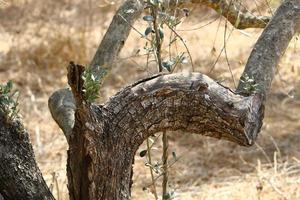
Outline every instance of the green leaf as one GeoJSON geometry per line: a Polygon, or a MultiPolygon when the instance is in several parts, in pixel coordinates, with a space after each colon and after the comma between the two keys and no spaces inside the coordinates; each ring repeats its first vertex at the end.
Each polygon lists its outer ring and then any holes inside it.
{"type": "Polygon", "coordinates": [[[149,35],[152,31],[153,32],[152,28],[151,27],[147,27],[145,31],[145,36],[149,35]]]}
{"type": "Polygon", "coordinates": [[[9,91],[13,88],[13,83],[10,79],[7,83],[7,87],[9,91]]]}
{"type": "Polygon", "coordinates": [[[150,4],[155,5],[153,6],[158,6],[159,2],[158,0],[150,0],[150,4]]]}
{"type": "Polygon", "coordinates": [[[234,27],[237,27],[235,28],[239,27],[240,21],[240,12],[238,12],[238,15],[236,21],[234,25],[234,27]]]}
{"type": "Polygon", "coordinates": [[[175,63],[173,61],[167,60],[169,61],[163,61],[162,63],[163,67],[167,69],[170,73],[173,66],[175,63]]]}
{"type": "Polygon", "coordinates": [[[172,155],[174,159],[174,160],[178,160],[177,159],[176,151],[175,153],[173,150],[172,155]]]}
{"type": "Polygon", "coordinates": [[[152,16],[148,15],[144,16],[143,19],[145,21],[150,22],[154,21],[154,18],[152,16]]]}
{"type": "Polygon", "coordinates": [[[84,98],[87,102],[91,103],[95,102],[98,97],[99,97],[99,93],[101,81],[101,76],[99,75],[94,75],[90,69],[86,69],[84,73],[83,74],[82,78],[84,81],[83,89],[82,91],[84,94],[84,98]]]}
{"type": "Polygon", "coordinates": [[[163,39],[164,37],[164,33],[162,28],[160,26],[158,30],[159,32],[160,39],[163,39]]]}
{"type": "Polygon", "coordinates": [[[139,153],[140,157],[144,157],[147,153],[147,150],[143,150],[139,153]]]}

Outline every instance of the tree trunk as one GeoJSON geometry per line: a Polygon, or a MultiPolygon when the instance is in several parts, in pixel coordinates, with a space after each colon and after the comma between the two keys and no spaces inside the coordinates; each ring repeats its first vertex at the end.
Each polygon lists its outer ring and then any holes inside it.
{"type": "Polygon", "coordinates": [[[74,95],[77,109],[75,115],[75,123],[72,135],[69,140],[70,149],[68,153],[68,172],[69,188],[71,199],[109,199],[118,200],[130,198],[130,194],[132,170],[132,164],[136,151],[146,138],[157,132],[167,130],[184,130],[190,132],[232,141],[242,145],[248,146],[253,144],[262,125],[263,109],[262,99],[260,94],[248,97],[244,97],[236,94],[204,75],[195,73],[191,74],[181,74],[157,75],[138,82],[125,88],[112,98],[106,104],[97,106],[89,104],[83,100],[81,75],[84,67],[70,63],[69,69],[69,82],[74,95]]]}
{"type": "Polygon", "coordinates": [[[69,68],[69,83],[76,101],[75,124],[70,140],[70,146],[68,162],[68,173],[69,187],[71,199],[107,199],[122,200],[130,198],[130,194],[132,171],[132,164],[135,153],[145,139],[156,132],[168,130],[181,130],[229,140],[242,145],[248,146],[253,144],[262,126],[265,98],[273,77],[279,59],[283,54],[292,36],[300,28],[300,1],[290,0],[283,3],[276,13],[274,19],[266,29],[252,52],[251,57],[255,57],[258,53],[264,56],[273,55],[274,62],[267,59],[259,59],[251,65],[247,65],[243,76],[248,73],[262,71],[261,75],[252,77],[255,83],[248,83],[242,79],[244,82],[239,84],[238,92],[247,96],[242,96],[215,82],[206,76],[197,73],[189,74],[177,74],[165,75],[161,74],[145,79],[125,88],[109,100],[106,104],[97,106],[88,104],[83,100],[81,75],[80,74],[83,70],[82,66],[71,64],[69,68]],[[257,84],[260,90],[249,91],[247,84],[257,84]],[[282,29],[287,36],[276,37],[282,29]],[[283,23],[277,27],[272,24],[283,23]],[[262,63],[268,70],[261,68],[262,63]],[[275,39],[270,44],[270,37],[275,39]],[[263,44],[264,48],[256,51],[263,44]],[[258,64],[259,68],[254,67],[258,64]]]}
{"type": "MultiPolygon", "coordinates": [[[[69,143],[67,171],[68,179],[68,186],[71,200],[92,200],[96,199],[115,200],[123,200],[130,199],[130,192],[132,181],[132,165],[136,151],[145,139],[156,132],[168,130],[183,130],[189,132],[232,141],[241,145],[248,146],[253,144],[260,130],[262,124],[266,95],[270,87],[278,61],[285,51],[291,38],[300,27],[300,0],[286,0],[282,4],[256,44],[247,64],[236,93],[214,81],[208,77],[199,73],[185,74],[160,74],[139,81],[123,89],[103,105],[92,105],[86,102],[83,97],[83,81],[81,77],[85,67],[71,63],[68,69],[68,79],[73,95],[67,90],[61,90],[53,95],[49,100],[49,106],[55,119],[64,131],[69,143]],[[248,91],[248,84],[259,84],[259,90],[248,91]],[[254,80],[254,83],[245,81],[247,76],[254,80]]],[[[0,112],[0,191],[5,199],[54,199],[46,184],[36,164],[28,135],[19,120],[7,120],[0,112]]],[[[142,11],[142,1],[129,0],[124,3],[117,14],[124,13],[122,17],[115,17],[110,27],[116,23],[123,26],[122,20],[126,19],[127,28],[118,34],[118,29],[111,28],[101,44],[111,44],[114,48],[98,50],[91,66],[93,72],[101,74],[107,70],[98,66],[113,62],[124,43],[129,33],[131,24],[142,11]],[[134,6],[133,12],[129,9],[128,5],[134,6]]],[[[229,5],[219,3],[227,0],[210,1],[204,0],[198,3],[209,2],[218,3],[214,9],[229,5]]],[[[232,19],[232,23],[237,20],[233,9],[232,19]]]]}
{"type": "Polygon", "coordinates": [[[35,159],[34,153],[30,142],[28,134],[19,120],[11,121],[7,120],[5,116],[0,113],[0,175],[0,187],[1,195],[7,200],[50,200],[54,199],[44,180],[40,171],[37,166],[35,159]]]}

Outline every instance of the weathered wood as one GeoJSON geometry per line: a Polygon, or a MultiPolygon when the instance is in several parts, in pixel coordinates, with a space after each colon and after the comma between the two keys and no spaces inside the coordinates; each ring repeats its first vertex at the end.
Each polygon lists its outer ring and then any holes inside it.
{"type": "Polygon", "coordinates": [[[75,121],[75,117],[74,115],[76,107],[74,98],[72,93],[70,89],[66,88],[65,89],[61,89],[54,92],[51,96],[48,101],[48,106],[51,113],[52,117],[60,127],[62,130],[68,142],[71,134],[72,134],[72,130],[74,126],[75,121]]]}
{"type": "MultiPolygon", "coordinates": [[[[244,80],[246,76],[254,80],[253,84],[257,84],[257,87],[260,93],[266,94],[269,90],[271,83],[273,79],[280,59],[285,52],[291,39],[300,28],[300,0],[285,0],[282,4],[276,11],[272,20],[265,29],[256,43],[247,62],[245,69],[242,75],[240,80],[244,80]]],[[[240,81],[238,87],[237,91],[244,94],[251,94],[245,89],[249,83],[244,81],[240,81]]]]}
{"type": "MultiPolygon", "coordinates": [[[[120,7],[117,11],[112,21],[95,54],[90,64],[90,68],[92,69],[93,73],[99,76],[105,76],[111,69],[113,67],[112,63],[114,62],[125,43],[134,23],[142,13],[144,8],[144,4],[142,0],[126,0],[120,7]]],[[[52,94],[48,101],[49,109],[53,118],[57,123],[64,133],[68,141],[72,131],[75,122],[74,120],[75,108],[75,101],[73,95],[69,89],[60,89],[52,94]]]]}
{"type": "MultiPolygon", "coordinates": [[[[69,110],[76,107],[74,128],[69,126],[73,123],[66,123],[67,130],[73,132],[68,135],[69,145],[67,170],[69,183],[70,199],[105,199],[124,200],[130,198],[132,167],[133,158],[139,146],[144,140],[155,132],[167,130],[184,130],[190,132],[228,140],[247,146],[252,145],[258,134],[262,124],[265,96],[270,87],[278,61],[286,48],[292,36],[300,28],[300,0],[286,0],[278,10],[267,29],[258,41],[247,65],[244,73],[254,79],[262,88],[254,93],[245,90],[244,83],[240,83],[238,91],[241,95],[235,93],[229,89],[215,82],[206,76],[198,73],[188,74],[157,75],[140,81],[123,89],[105,104],[97,106],[86,103],[82,97],[82,85],[81,74],[83,70],[82,66],[72,64],[69,68],[69,83],[75,98],[72,102],[62,101],[58,98],[51,98],[61,104],[72,103],[69,110]],[[279,28],[275,29],[278,23],[279,28]]],[[[35,161],[31,145],[26,131],[18,120],[9,122],[0,116],[0,147],[3,153],[0,157],[0,192],[7,199],[54,199],[43,179],[35,161]]],[[[117,44],[113,55],[103,56],[104,63],[110,63],[117,55],[122,46],[122,42],[117,44]]],[[[95,63],[102,63],[99,60],[102,55],[98,54],[95,63]]],[[[55,119],[60,123],[59,118],[55,119]]]]}
{"type": "Polygon", "coordinates": [[[19,120],[7,121],[4,116],[0,113],[0,192],[3,197],[7,200],[53,200],[54,198],[51,193],[45,182],[39,169],[36,163],[34,153],[29,138],[28,134],[19,120]]]}
{"type": "Polygon", "coordinates": [[[117,57],[120,51],[123,47],[126,41],[134,23],[142,13],[144,8],[144,4],[142,0],[126,0],[120,7],[116,13],[110,25],[99,46],[90,65],[94,73],[98,74],[105,75],[111,67],[112,63],[117,57]]]}
{"type": "Polygon", "coordinates": [[[266,16],[255,16],[253,13],[241,11],[238,7],[237,2],[234,0],[191,0],[192,3],[204,5],[213,9],[221,15],[225,17],[234,27],[238,29],[255,28],[263,28],[267,25],[270,20],[270,17],[266,16]]]}
{"type": "MultiPolygon", "coordinates": [[[[69,189],[71,199],[111,199],[118,200],[130,198],[131,172],[132,163],[135,153],[144,140],[156,132],[168,130],[180,130],[232,141],[241,145],[249,146],[253,144],[261,128],[264,108],[260,94],[248,97],[238,95],[204,75],[197,73],[191,74],[174,74],[166,75],[160,74],[140,81],[123,89],[105,104],[98,106],[91,106],[83,101],[78,104],[75,116],[75,125],[69,141],[68,168],[69,189]]],[[[74,96],[80,96],[81,91],[75,90],[80,87],[80,81],[76,84],[70,80],[72,89],[75,92],[74,96]]],[[[71,69],[70,73],[81,71],[71,69]]],[[[68,77],[79,77],[74,74],[68,77]]]]}
{"type": "MultiPolygon", "coordinates": [[[[103,77],[114,67],[113,63],[122,49],[135,21],[139,18],[144,8],[144,1],[140,0],[127,0],[120,6],[113,19],[94,56],[90,66],[96,75],[103,77]]],[[[235,2],[229,3],[225,0],[184,0],[182,1],[170,1],[170,6],[178,6],[179,3],[182,7],[183,6],[189,3],[200,4],[212,8],[229,20],[232,25],[239,29],[250,28],[264,28],[270,19],[269,17],[261,16],[255,16],[250,13],[245,13],[236,8],[235,2]]],[[[74,124],[75,103],[71,93],[68,89],[62,89],[53,93],[48,102],[49,108],[54,119],[63,131],[67,139],[68,139],[74,124]]]]}
{"type": "MultiPolygon", "coordinates": [[[[192,74],[184,74],[158,75],[145,79],[125,88],[109,100],[106,104],[98,106],[92,106],[83,103],[77,108],[75,116],[75,124],[70,142],[70,146],[68,162],[68,177],[70,183],[71,199],[80,198],[97,199],[112,199],[121,200],[130,198],[130,194],[132,170],[132,163],[136,151],[141,143],[149,136],[159,131],[172,130],[184,130],[190,132],[228,140],[247,146],[252,145],[256,138],[261,128],[264,111],[265,93],[268,89],[257,91],[251,95],[242,96],[219,84],[204,75],[194,73],[192,74]]],[[[283,2],[283,7],[290,3],[298,10],[300,2],[295,0],[283,2]]],[[[288,18],[285,14],[273,19],[278,23],[288,18]]],[[[283,45],[282,49],[287,45],[291,37],[286,38],[279,44],[283,45]]],[[[276,67],[277,62],[266,62],[267,67],[276,67]]],[[[272,72],[264,71],[264,77],[274,77],[272,72]]],[[[298,20],[295,14],[291,20],[298,20]]],[[[280,8],[276,15],[280,15],[280,8]]],[[[264,39],[257,42],[264,43],[264,39]]],[[[300,26],[297,22],[295,28],[300,26]]],[[[282,29],[287,24],[283,23],[282,29]]]]}

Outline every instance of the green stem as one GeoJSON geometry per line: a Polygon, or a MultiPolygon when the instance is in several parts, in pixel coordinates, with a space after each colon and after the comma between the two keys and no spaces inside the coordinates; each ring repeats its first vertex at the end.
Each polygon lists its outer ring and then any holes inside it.
{"type": "Polygon", "coordinates": [[[157,22],[157,12],[156,8],[152,6],[151,9],[151,14],[153,17],[153,26],[155,33],[156,45],[155,45],[157,61],[158,62],[159,72],[162,72],[163,68],[162,66],[161,55],[161,42],[160,38],[158,25],[157,22]]]}
{"type": "Polygon", "coordinates": [[[149,169],[150,169],[151,178],[153,187],[153,192],[156,200],[158,199],[156,188],[155,182],[155,178],[154,176],[152,166],[151,168],[152,164],[151,151],[150,142],[148,138],[147,139],[147,149],[148,161],[150,165],[149,169]]]}
{"type": "MultiPolygon", "coordinates": [[[[168,186],[168,143],[167,134],[165,130],[163,133],[162,139],[163,145],[163,154],[162,158],[163,164],[163,179],[162,186],[163,190],[162,195],[162,200],[166,199],[166,198],[168,191],[167,192],[168,186]]],[[[158,61],[159,72],[162,72],[163,68],[162,66],[161,53],[161,43],[157,21],[157,11],[155,7],[151,7],[151,13],[153,17],[153,27],[155,32],[156,46],[155,44],[157,63],[158,61]]]]}

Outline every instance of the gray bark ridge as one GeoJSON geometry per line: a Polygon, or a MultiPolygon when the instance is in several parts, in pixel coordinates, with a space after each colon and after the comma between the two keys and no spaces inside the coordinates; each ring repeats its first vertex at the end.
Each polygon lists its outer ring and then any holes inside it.
{"type": "Polygon", "coordinates": [[[3,197],[8,200],[55,200],[51,193],[47,185],[44,180],[35,160],[35,158],[31,143],[30,144],[29,136],[27,132],[19,120],[9,121],[0,115],[0,161],[0,192],[3,197]]]}
{"type": "Polygon", "coordinates": [[[300,25],[300,0],[285,0],[282,4],[276,11],[272,20],[267,26],[256,43],[252,51],[248,60],[244,71],[241,77],[237,90],[238,92],[243,94],[250,95],[252,91],[247,91],[250,83],[245,80],[248,78],[254,79],[251,84],[255,84],[258,91],[253,92],[262,92],[265,96],[271,87],[271,83],[275,75],[276,69],[281,58],[285,52],[288,46],[290,41],[295,34],[295,33],[299,31],[300,25]]]}
{"type": "MultiPolygon", "coordinates": [[[[241,80],[247,75],[254,79],[255,83],[261,86],[260,90],[253,92],[249,92],[244,82],[239,85],[238,91],[241,95],[235,93],[205,76],[200,74],[182,74],[160,75],[143,80],[123,89],[102,106],[98,106],[86,104],[81,97],[80,91],[72,90],[76,101],[71,101],[70,110],[76,107],[74,128],[69,138],[70,149],[68,159],[68,172],[70,195],[71,199],[86,199],[84,194],[89,194],[88,199],[102,198],[107,199],[130,199],[130,193],[133,158],[138,147],[149,135],[162,130],[185,130],[218,138],[223,138],[247,146],[253,144],[262,124],[265,96],[270,87],[278,61],[285,51],[292,36],[300,29],[300,0],[286,0],[282,4],[256,44],[247,64],[241,80]],[[79,196],[72,196],[72,194],[79,194],[79,196]],[[194,108],[187,112],[188,108],[194,108]]],[[[0,190],[5,199],[54,199],[46,184],[36,163],[28,135],[19,120],[9,121],[0,116],[0,146],[1,150],[0,175],[0,190]]],[[[116,55],[122,47],[117,48],[116,55]]],[[[66,125],[72,127],[72,123],[66,125]]]]}
{"type": "MultiPolygon", "coordinates": [[[[77,103],[77,108],[75,114],[75,125],[70,141],[70,149],[68,159],[68,178],[70,183],[71,199],[87,196],[91,199],[96,198],[120,200],[130,199],[132,168],[132,163],[135,153],[139,146],[147,137],[159,131],[170,130],[181,130],[229,140],[241,145],[249,146],[253,144],[261,128],[264,114],[265,95],[270,87],[263,87],[259,90],[249,91],[247,85],[236,93],[201,74],[193,73],[191,74],[182,74],[158,75],[140,81],[123,89],[110,99],[106,104],[97,106],[86,104],[82,98],[80,92],[75,88],[81,88],[81,83],[72,82],[71,87],[77,103]],[[80,168],[75,167],[78,163],[80,168]],[[79,149],[76,153],[75,149],[79,149]]],[[[299,11],[300,1],[292,0],[286,0],[278,9],[271,23],[282,23],[280,29],[291,28],[291,33],[295,33],[299,28],[298,20],[300,12],[288,12],[287,8],[299,11]],[[292,14],[292,17],[287,16],[292,14]]],[[[290,36],[277,39],[282,46],[276,52],[279,59],[283,54],[291,38],[290,36]]],[[[270,78],[262,79],[262,84],[270,84],[275,74],[271,71],[263,71],[261,76],[270,78]]],[[[265,62],[267,68],[276,68],[277,62],[265,62]]],[[[267,27],[263,34],[269,34],[274,33],[272,25],[267,27]]],[[[272,51],[273,44],[266,43],[267,51],[272,51]]],[[[262,36],[256,45],[266,42],[264,36],[262,36]]],[[[255,67],[247,65],[245,70],[255,67]]]]}
{"type": "Polygon", "coordinates": [[[138,146],[147,138],[154,133],[166,130],[184,130],[188,132],[202,134],[208,136],[230,140],[241,145],[247,146],[252,145],[255,140],[262,125],[263,111],[263,101],[260,94],[256,94],[252,96],[246,97],[236,94],[229,89],[224,87],[203,74],[197,73],[185,73],[179,74],[158,75],[138,82],[125,88],[111,98],[103,107],[113,113],[114,118],[110,120],[112,126],[116,130],[122,129],[122,133],[127,136],[132,143],[138,146]],[[133,138],[139,138],[138,140],[133,138]]]}
{"type": "Polygon", "coordinates": [[[83,71],[82,66],[71,63],[68,69],[69,82],[76,101],[75,123],[72,136],[69,138],[68,165],[67,165],[70,199],[96,199],[117,200],[130,199],[132,164],[136,151],[143,141],[151,135],[160,131],[169,130],[183,130],[189,132],[232,141],[241,145],[248,146],[253,144],[261,128],[264,109],[263,100],[261,94],[245,97],[237,94],[217,83],[208,77],[199,73],[175,74],[160,74],[137,82],[123,89],[103,105],[91,105],[83,100],[82,83],[78,78],[83,71]]]}

